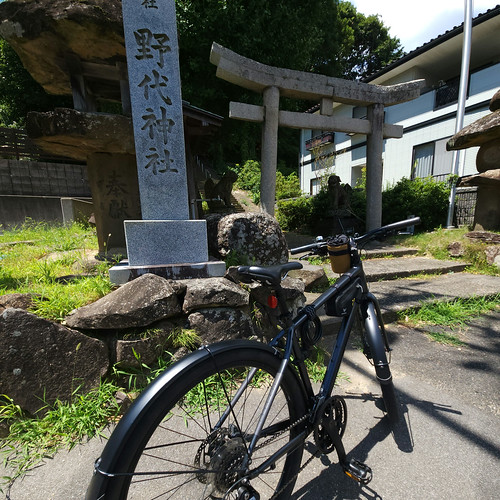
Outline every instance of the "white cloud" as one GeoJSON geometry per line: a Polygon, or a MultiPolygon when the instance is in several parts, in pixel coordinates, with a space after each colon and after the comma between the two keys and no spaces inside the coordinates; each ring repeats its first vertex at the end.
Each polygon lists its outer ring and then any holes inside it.
{"type": "MultiPolygon", "coordinates": [[[[410,51],[462,23],[464,19],[465,2],[458,0],[421,0],[417,2],[406,2],[399,0],[349,0],[354,4],[358,11],[366,15],[379,14],[385,26],[389,28],[391,36],[398,37],[406,51],[410,51]]],[[[497,0],[474,0],[473,5],[473,17],[497,5],[497,0]]]]}

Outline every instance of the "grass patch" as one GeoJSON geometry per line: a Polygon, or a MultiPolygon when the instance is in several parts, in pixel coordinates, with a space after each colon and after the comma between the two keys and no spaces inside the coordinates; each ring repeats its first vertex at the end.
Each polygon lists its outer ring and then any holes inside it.
{"type": "Polygon", "coordinates": [[[484,251],[488,245],[487,243],[472,240],[464,236],[469,232],[469,228],[463,227],[456,229],[447,229],[439,228],[433,231],[425,233],[419,233],[412,236],[398,236],[391,239],[394,243],[404,246],[407,246],[418,249],[418,255],[426,255],[441,260],[454,260],[455,258],[450,256],[448,249],[449,245],[454,242],[461,242],[463,250],[463,256],[459,259],[470,263],[468,270],[469,272],[492,275],[500,275],[500,269],[496,266],[488,263],[484,251]]]}
{"type": "Polygon", "coordinates": [[[111,263],[91,261],[91,269],[86,268],[89,264],[86,252],[97,253],[98,249],[97,238],[94,229],[75,223],[71,225],[52,225],[44,223],[28,222],[21,226],[7,231],[0,235],[0,295],[14,293],[30,293],[35,294],[34,304],[30,311],[39,316],[51,320],[60,321],[72,310],[94,301],[109,293],[113,288],[108,276],[108,271],[111,263]],[[58,282],[57,277],[81,274],[82,278],[65,282],[58,282]]]}
{"type": "Polygon", "coordinates": [[[426,336],[432,340],[440,344],[449,345],[457,347],[461,347],[466,345],[466,343],[459,339],[456,335],[448,333],[440,332],[425,332],[426,336]]]}
{"type": "Polygon", "coordinates": [[[467,321],[477,317],[486,312],[496,310],[500,305],[500,293],[490,297],[473,297],[465,299],[458,298],[448,302],[438,301],[433,301],[428,303],[424,303],[418,308],[412,308],[399,312],[399,320],[411,325],[428,324],[450,327],[464,326],[467,321]]]}
{"type": "Polygon", "coordinates": [[[72,448],[86,437],[90,438],[101,433],[102,429],[119,414],[119,407],[113,395],[119,388],[110,382],[102,382],[98,388],[85,394],[73,393],[72,401],[68,402],[57,401],[52,405],[44,407],[45,415],[39,418],[28,416],[7,396],[2,396],[2,403],[0,407],[0,421],[6,422],[9,426],[9,435],[1,440],[2,448],[3,464],[12,472],[12,476],[5,476],[1,478],[3,483],[8,484],[42,462],[45,458],[51,458],[60,448],[72,448]]]}

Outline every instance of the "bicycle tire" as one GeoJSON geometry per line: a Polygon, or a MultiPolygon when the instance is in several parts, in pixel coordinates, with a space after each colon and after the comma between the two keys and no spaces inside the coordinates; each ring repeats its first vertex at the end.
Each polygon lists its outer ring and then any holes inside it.
{"type": "Polygon", "coordinates": [[[372,302],[368,302],[366,310],[366,314],[363,318],[364,322],[364,330],[366,335],[366,339],[370,348],[377,379],[380,385],[386,414],[391,424],[396,424],[400,418],[399,404],[397,400],[395,389],[385,347],[382,331],[380,325],[381,318],[378,317],[374,304],[372,302]]]}
{"type": "MultiPolygon", "coordinates": [[[[94,499],[156,498],[168,490],[171,498],[195,499],[200,498],[234,498],[224,495],[238,477],[238,468],[246,457],[245,451],[269,389],[281,363],[278,353],[267,345],[244,340],[224,342],[206,347],[186,357],[165,372],[144,391],[115,429],[102,455],[87,494],[87,500],[94,499]],[[220,429],[214,432],[213,427],[237,386],[227,373],[234,373],[241,380],[243,371],[251,367],[259,368],[258,379],[247,388],[220,429]],[[164,437],[174,438],[174,431],[178,432],[178,442],[157,442],[164,437]],[[188,401],[198,395],[204,400],[194,405],[188,401]],[[219,384],[223,391],[213,392],[219,384]],[[151,471],[166,473],[152,476],[151,471]],[[146,481],[150,476],[151,484],[146,487],[146,481]],[[168,468],[177,468],[178,475],[168,468]],[[130,473],[145,475],[130,476],[130,473]],[[210,397],[207,390],[210,384],[210,397]],[[154,467],[152,471],[144,468],[154,467]]],[[[278,437],[271,442],[272,435],[264,435],[262,449],[257,446],[252,457],[251,468],[255,467],[285,443],[300,434],[302,423],[287,429],[291,423],[295,423],[306,413],[306,400],[303,389],[296,374],[291,368],[287,368],[265,426],[270,434],[273,430],[278,437]]],[[[250,484],[260,494],[260,498],[286,499],[290,496],[299,470],[304,446],[303,442],[276,464],[276,468],[264,471],[265,479],[258,475],[250,484]]]]}

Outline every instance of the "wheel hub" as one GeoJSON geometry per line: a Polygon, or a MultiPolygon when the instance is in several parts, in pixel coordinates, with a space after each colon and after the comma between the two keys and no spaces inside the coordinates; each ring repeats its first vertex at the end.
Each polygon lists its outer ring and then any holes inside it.
{"type": "Polygon", "coordinates": [[[195,467],[201,471],[197,473],[197,480],[204,484],[210,484],[213,488],[211,495],[217,498],[222,498],[226,493],[243,475],[242,466],[247,455],[247,450],[243,439],[228,429],[217,429],[210,434],[203,442],[199,448],[195,457],[194,463],[195,467]]]}

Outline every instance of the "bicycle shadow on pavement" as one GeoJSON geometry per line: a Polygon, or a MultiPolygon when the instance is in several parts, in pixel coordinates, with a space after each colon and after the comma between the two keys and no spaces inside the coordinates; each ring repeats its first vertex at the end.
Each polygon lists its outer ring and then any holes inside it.
{"type": "MultiPolygon", "coordinates": [[[[414,450],[415,443],[412,429],[413,425],[421,426],[419,413],[438,422],[454,434],[466,439],[474,446],[480,446],[488,455],[497,456],[498,450],[495,444],[489,441],[467,426],[467,422],[460,423],[456,418],[463,416],[463,412],[449,405],[415,397],[401,387],[396,380],[396,385],[401,415],[400,422],[392,428],[383,412],[383,402],[379,393],[367,391],[353,392],[343,390],[335,391],[343,396],[348,406],[348,427],[351,412],[357,420],[357,428],[361,421],[365,422],[374,418],[379,420],[372,427],[364,426],[368,433],[351,448],[344,438],[348,458],[354,458],[372,467],[376,477],[378,468],[395,467],[368,456],[373,449],[391,437],[400,452],[411,454],[414,450]],[[370,404],[371,408],[360,406],[360,402],[370,404]],[[375,407],[381,411],[378,415],[375,407]],[[354,412],[361,414],[357,416],[354,412]]],[[[298,486],[291,498],[295,500],[369,499],[381,499],[382,492],[377,492],[377,480],[366,486],[362,486],[346,476],[339,465],[337,454],[334,452],[327,456],[321,456],[317,459],[326,467],[311,477],[306,468],[303,474],[307,479],[307,483],[298,486]]],[[[372,373],[345,357],[343,361],[350,370],[354,370],[373,380],[372,373]]],[[[306,448],[306,460],[308,454],[313,453],[314,444],[310,443],[306,448]]],[[[354,441],[360,436],[351,436],[349,440],[354,441]]],[[[393,455],[390,460],[398,462],[397,457],[393,455]]],[[[400,471],[396,474],[404,477],[404,471],[400,471]]]]}

